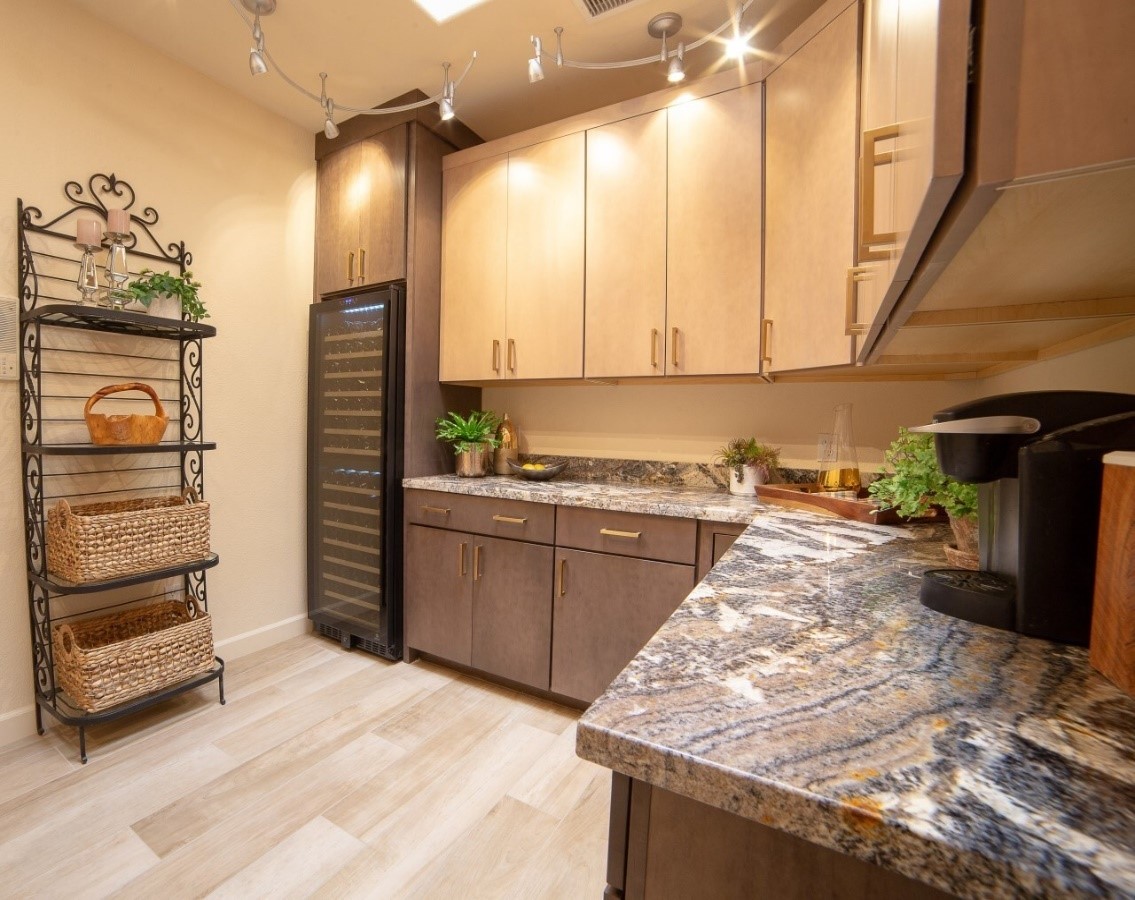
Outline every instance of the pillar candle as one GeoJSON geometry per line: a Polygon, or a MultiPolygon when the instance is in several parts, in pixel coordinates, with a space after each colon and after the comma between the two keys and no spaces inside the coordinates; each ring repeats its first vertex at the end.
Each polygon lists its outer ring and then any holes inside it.
{"type": "Polygon", "coordinates": [[[79,219],[77,225],[77,239],[76,243],[82,246],[96,247],[100,245],[102,240],[102,227],[99,221],[92,219],[79,219]]]}
{"type": "Polygon", "coordinates": [[[130,233],[130,219],[128,211],[124,209],[110,209],[108,212],[108,226],[107,230],[111,233],[126,234],[130,233]]]}

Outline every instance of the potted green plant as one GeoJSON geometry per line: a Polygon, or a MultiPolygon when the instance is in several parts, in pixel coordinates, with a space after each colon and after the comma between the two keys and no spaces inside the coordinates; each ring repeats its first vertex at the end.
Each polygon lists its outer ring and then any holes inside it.
{"type": "Polygon", "coordinates": [[[456,474],[465,477],[478,477],[488,475],[493,465],[493,451],[499,442],[496,436],[496,430],[501,420],[495,412],[484,410],[473,410],[466,417],[452,411],[436,420],[436,435],[439,440],[452,444],[456,459],[456,474]]]}
{"type": "Polygon", "coordinates": [[[717,460],[729,469],[729,489],[731,494],[750,496],[755,494],[757,485],[766,483],[774,469],[779,466],[779,449],[760,443],[753,437],[732,439],[718,451],[717,460]]]}
{"type": "Polygon", "coordinates": [[[867,491],[885,508],[894,508],[901,516],[912,517],[928,516],[939,507],[948,514],[956,543],[954,547],[947,546],[947,555],[954,566],[977,569],[977,485],[959,481],[943,473],[938,465],[932,435],[911,432],[901,427],[899,436],[884,454],[886,466],[893,470],[871,484],[867,491]]]}
{"type": "Polygon", "coordinates": [[[140,304],[153,314],[169,318],[181,319],[183,310],[193,322],[209,316],[199,294],[201,284],[193,279],[193,272],[187,271],[182,275],[173,275],[168,272],[158,273],[148,268],[143,270],[126,287],[126,291],[134,301],[140,304]]]}

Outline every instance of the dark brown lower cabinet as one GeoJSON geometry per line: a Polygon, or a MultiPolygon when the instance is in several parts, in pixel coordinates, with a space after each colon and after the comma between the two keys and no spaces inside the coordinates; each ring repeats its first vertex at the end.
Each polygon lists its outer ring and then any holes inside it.
{"type": "Polygon", "coordinates": [[[549,546],[469,535],[473,547],[472,642],[471,666],[483,671],[544,690],[549,688],[549,660],[551,648],[552,614],[549,598],[552,582],[553,549],[549,546]]]}
{"type": "Polygon", "coordinates": [[[897,873],[663,789],[613,773],[607,888],[603,896],[628,900],[686,900],[693,897],[711,897],[717,900],[942,900],[953,896],[897,873]]]}
{"type": "Polygon", "coordinates": [[[586,702],[593,701],[646,643],[694,587],[694,566],[562,548],[555,551],[556,582],[554,587],[551,691],[586,702]]]}
{"type": "Polygon", "coordinates": [[[406,645],[414,649],[543,690],[548,690],[551,635],[552,547],[411,524],[407,527],[404,588],[406,645]]]}
{"type": "Polygon", "coordinates": [[[405,642],[408,647],[466,665],[471,665],[472,631],[472,583],[470,575],[472,535],[410,524],[406,529],[404,583],[405,642]]]}

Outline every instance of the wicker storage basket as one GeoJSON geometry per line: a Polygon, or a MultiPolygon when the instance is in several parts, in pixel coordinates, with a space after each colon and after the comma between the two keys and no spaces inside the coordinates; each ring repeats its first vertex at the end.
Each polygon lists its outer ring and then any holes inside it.
{"type": "Polygon", "coordinates": [[[70,506],[66,500],[59,500],[47,513],[47,559],[49,572],[70,581],[81,583],[128,576],[201,559],[209,554],[209,504],[199,500],[193,488],[188,487],[179,495],[70,506]]]}
{"type": "Polygon", "coordinates": [[[84,407],[84,417],[93,443],[102,445],[113,444],[155,444],[160,442],[168,422],[168,418],[154,389],[145,383],[133,382],[103,387],[90,396],[84,407]],[[155,408],[155,415],[129,414],[106,415],[92,412],[93,406],[101,399],[112,394],[126,391],[141,391],[150,396],[155,408]]]}
{"type": "Polygon", "coordinates": [[[52,636],[57,685],[84,711],[95,712],[165,688],[211,669],[214,659],[211,618],[191,598],[185,602],[168,601],[134,608],[98,617],[55,625],[52,636]]]}

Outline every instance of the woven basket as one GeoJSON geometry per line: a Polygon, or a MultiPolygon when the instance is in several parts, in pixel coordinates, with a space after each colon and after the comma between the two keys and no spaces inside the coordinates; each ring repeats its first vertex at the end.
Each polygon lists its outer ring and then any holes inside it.
{"type": "Polygon", "coordinates": [[[70,506],[66,500],[59,500],[47,513],[47,562],[50,573],[73,582],[82,583],[128,576],[202,559],[209,554],[209,504],[199,500],[194,488],[188,487],[179,495],[70,506]]]}
{"type": "Polygon", "coordinates": [[[143,383],[134,382],[103,387],[90,396],[84,407],[84,417],[93,443],[102,445],[139,444],[155,444],[160,442],[169,420],[153,387],[143,383]],[[106,415],[92,412],[93,406],[101,399],[112,394],[133,390],[140,391],[149,395],[155,407],[155,415],[125,414],[106,415]]]}
{"type": "Polygon", "coordinates": [[[89,712],[99,711],[175,684],[212,668],[214,655],[210,616],[191,598],[185,602],[169,601],[134,608],[98,617],[55,625],[52,630],[56,683],[79,708],[89,712]]]}

